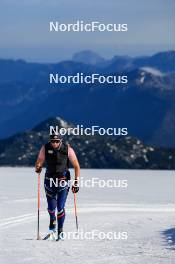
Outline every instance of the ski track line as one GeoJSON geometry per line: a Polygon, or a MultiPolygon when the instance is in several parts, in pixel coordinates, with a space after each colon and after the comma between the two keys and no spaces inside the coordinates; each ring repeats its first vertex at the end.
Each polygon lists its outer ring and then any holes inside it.
{"type": "Polygon", "coordinates": [[[28,222],[37,217],[34,215],[27,216],[21,215],[22,216],[18,216],[15,220],[15,217],[13,220],[9,221],[8,222],[5,218],[3,223],[0,223],[0,229],[10,228],[8,227],[16,225],[21,224],[21,222],[28,222]]]}
{"type": "Polygon", "coordinates": [[[22,215],[14,217],[5,218],[1,220],[0,219],[0,224],[3,223],[5,222],[3,221],[9,221],[13,220],[11,221],[18,219],[20,219],[22,217],[29,217],[33,214],[26,214],[22,215]]]}
{"type": "MultiPolygon", "coordinates": [[[[10,204],[15,203],[36,203],[37,201],[37,199],[35,198],[24,198],[26,199],[21,199],[9,200],[11,201],[7,200],[7,199],[2,201],[2,203],[10,204]]],[[[45,201],[45,198],[41,198],[41,201],[45,201]]]]}
{"type": "MultiPolygon", "coordinates": [[[[148,212],[157,213],[167,213],[167,212],[171,213],[175,213],[175,206],[169,207],[165,206],[167,205],[157,206],[141,206],[130,204],[125,204],[121,205],[117,204],[110,205],[106,204],[96,204],[96,206],[92,205],[88,205],[88,207],[83,207],[79,206],[78,208],[78,212],[81,213],[88,213],[95,212],[93,213],[100,212],[120,212],[122,213],[133,212],[150,213],[148,212]]],[[[27,222],[36,221],[37,216],[36,212],[31,214],[26,214],[20,215],[15,217],[5,218],[0,221],[0,229],[4,229],[25,223],[27,222]]],[[[41,211],[41,216],[45,218],[45,217],[49,216],[48,215],[47,211],[41,211]]],[[[73,208],[67,208],[66,211],[69,214],[73,214],[73,208]]]]}

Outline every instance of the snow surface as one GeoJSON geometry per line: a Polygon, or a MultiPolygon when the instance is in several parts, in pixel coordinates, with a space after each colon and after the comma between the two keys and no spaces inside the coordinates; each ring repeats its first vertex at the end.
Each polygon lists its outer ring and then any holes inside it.
{"type": "MultiPolygon", "coordinates": [[[[146,264],[150,263],[163,264],[171,264],[175,263],[175,199],[174,191],[175,181],[175,175],[174,171],[109,170],[82,170],[81,174],[83,178],[88,179],[95,177],[102,179],[115,179],[128,181],[128,188],[82,188],[77,197],[79,225],[82,230],[89,231],[95,229],[106,232],[112,231],[119,232],[127,232],[128,236],[128,240],[118,240],[100,239],[96,236],[94,240],[78,240],[68,239],[60,242],[42,241],[36,241],[37,209],[37,177],[32,168],[0,168],[0,177],[1,181],[0,192],[0,263],[7,264],[11,263],[15,264],[20,263],[69,263],[74,264],[85,263],[102,264],[111,262],[121,264],[146,264]]],[[[75,231],[75,223],[73,207],[73,196],[70,191],[66,208],[67,213],[65,224],[65,231],[75,231]]],[[[47,232],[49,218],[47,212],[47,208],[42,180],[41,219],[41,232],[42,238],[47,232]]]]}

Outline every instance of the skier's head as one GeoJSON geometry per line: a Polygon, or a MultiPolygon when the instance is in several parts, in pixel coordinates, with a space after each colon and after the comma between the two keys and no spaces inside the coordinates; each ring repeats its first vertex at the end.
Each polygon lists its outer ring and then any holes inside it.
{"type": "Polygon", "coordinates": [[[60,145],[62,141],[62,136],[58,134],[53,134],[51,135],[50,136],[50,142],[53,148],[58,148],[60,145]]]}

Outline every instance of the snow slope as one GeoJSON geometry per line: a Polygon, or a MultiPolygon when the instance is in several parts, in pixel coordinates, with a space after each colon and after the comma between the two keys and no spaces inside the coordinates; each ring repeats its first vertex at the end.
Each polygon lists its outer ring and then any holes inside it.
{"type": "MultiPolygon", "coordinates": [[[[86,179],[96,177],[102,179],[119,179],[128,181],[128,189],[104,188],[82,188],[78,195],[78,213],[80,230],[88,231],[95,230],[106,232],[112,231],[119,232],[127,232],[128,240],[119,240],[100,239],[96,236],[93,240],[80,240],[66,239],[62,242],[40,241],[36,241],[37,207],[37,178],[31,168],[0,168],[0,177],[1,181],[0,192],[0,262],[4,264],[31,263],[88,263],[110,263],[108,262],[123,264],[141,264],[153,263],[160,264],[165,263],[167,264],[174,263],[175,223],[175,197],[174,193],[175,179],[173,171],[146,171],[114,170],[82,170],[82,177],[86,179]]],[[[65,231],[75,231],[75,222],[73,210],[73,196],[70,192],[67,203],[67,213],[65,225],[65,231]]],[[[41,212],[41,233],[43,237],[47,233],[48,223],[47,207],[42,186],[41,212]]]]}

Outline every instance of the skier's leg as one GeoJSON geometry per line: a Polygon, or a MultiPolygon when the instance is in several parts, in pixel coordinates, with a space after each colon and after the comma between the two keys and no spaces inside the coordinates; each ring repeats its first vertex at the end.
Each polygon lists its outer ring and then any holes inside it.
{"type": "Polygon", "coordinates": [[[45,178],[44,187],[45,185],[45,190],[47,201],[48,207],[48,211],[50,218],[50,223],[49,228],[50,230],[54,230],[56,226],[56,217],[55,213],[57,204],[56,193],[56,191],[54,187],[50,187],[50,180],[46,179],[45,178]]]}
{"type": "Polygon", "coordinates": [[[57,199],[57,216],[58,230],[58,234],[62,232],[63,230],[63,226],[65,218],[65,205],[69,189],[68,185],[64,186],[66,187],[60,187],[58,188],[57,199]]]}

